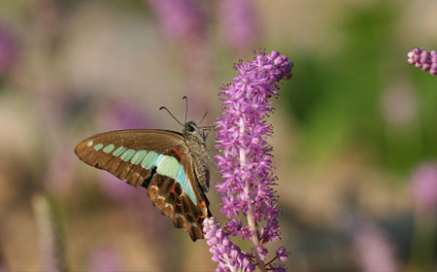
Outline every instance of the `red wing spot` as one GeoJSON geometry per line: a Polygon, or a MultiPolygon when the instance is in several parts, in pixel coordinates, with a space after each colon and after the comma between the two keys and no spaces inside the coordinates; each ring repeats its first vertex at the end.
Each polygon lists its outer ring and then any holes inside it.
{"type": "Polygon", "coordinates": [[[205,219],[205,216],[203,215],[200,216],[200,214],[196,219],[195,221],[198,222],[199,218],[205,219]]]}
{"type": "Polygon", "coordinates": [[[175,203],[176,205],[182,207],[182,204],[178,203],[175,203]]]}
{"type": "Polygon", "coordinates": [[[194,217],[194,215],[188,212],[186,213],[184,214],[186,215],[190,215],[193,219],[194,217]]]}
{"type": "Polygon", "coordinates": [[[172,192],[175,196],[176,194],[175,189],[176,183],[175,183],[172,188],[171,190],[171,194],[172,192]]]}
{"type": "Polygon", "coordinates": [[[200,202],[200,206],[205,207],[206,203],[205,205],[205,201],[201,201],[203,202],[200,202]]]}
{"type": "Polygon", "coordinates": [[[183,157],[181,153],[174,147],[172,150],[176,153],[181,160],[182,160],[183,157]]]}

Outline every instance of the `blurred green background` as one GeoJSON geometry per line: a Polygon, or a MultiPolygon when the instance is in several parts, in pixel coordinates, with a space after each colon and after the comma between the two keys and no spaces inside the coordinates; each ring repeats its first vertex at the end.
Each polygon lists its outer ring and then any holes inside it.
{"type": "MultiPolygon", "coordinates": [[[[407,53],[414,47],[437,48],[437,3],[433,1],[378,1],[374,0],[336,1],[261,1],[181,1],[175,6],[162,4],[167,1],[115,0],[72,1],[62,0],[1,0],[0,8],[0,271],[54,271],[66,268],[70,271],[213,271],[215,267],[205,241],[192,242],[184,231],[179,230],[150,203],[145,190],[132,188],[107,174],[85,165],[76,158],[73,151],[79,141],[96,133],[117,129],[140,128],[181,129],[168,114],[157,109],[165,105],[182,121],[186,110],[183,95],[189,96],[189,119],[197,121],[208,111],[204,124],[212,124],[220,113],[219,88],[230,83],[237,74],[232,65],[240,59],[252,60],[254,50],[278,51],[294,62],[293,77],[282,84],[274,115],[269,118],[275,129],[272,141],[279,182],[282,240],[272,245],[272,253],[279,246],[285,246],[291,253],[287,267],[292,271],[374,271],[435,271],[437,184],[435,159],[437,155],[437,78],[407,64],[407,53]]],[[[219,195],[212,189],[209,194],[213,214],[218,215],[219,195]]],[[[213,151],[214,140],[211,136],[208,144],[213,151]]]]}

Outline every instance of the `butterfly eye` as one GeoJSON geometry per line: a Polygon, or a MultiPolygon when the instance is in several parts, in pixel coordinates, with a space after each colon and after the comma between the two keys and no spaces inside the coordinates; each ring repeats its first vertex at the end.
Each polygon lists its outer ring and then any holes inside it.
{"type": "Polygon", "coordinates": [[[187,131],[189,132],[193,132],[197,129],[196,128],[194,125],[190,124],[188,124],[187,127],[187,131]]]}

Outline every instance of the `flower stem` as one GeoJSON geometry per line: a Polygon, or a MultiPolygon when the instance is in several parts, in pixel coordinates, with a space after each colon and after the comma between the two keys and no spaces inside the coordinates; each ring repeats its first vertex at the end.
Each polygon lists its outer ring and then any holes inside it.
{"type": "MultiPolygon", "coordinates": [[[[248,225],[251,230],[252,236],[252,241],[256,248],[257,248],[259,244],[259,240],[258,240],[256,223],[253,216],[252,207],[252,205],[249,201],[248,205],[247,218],[248,225]]],[[[241,169],[245,169],[246,167],[246,152],[247,151],[242,148],[241,147],[239,151],[240,159],[240,165],[241,169]]],[[[256,252],[255,256],[259,267],[260,271],[264,272],[266,271],[264,261],[262,261],[257,250],[255,250],[256,252]]],[[[240,118],[239,123],[239,128],[240,136],[243,136],[245,131],[245,127],[244,123],[243,118],[240,118]]],[[[246,181],[244,191],[246,199],[250,201],[249,190],[249,181],[246,181]]]]}

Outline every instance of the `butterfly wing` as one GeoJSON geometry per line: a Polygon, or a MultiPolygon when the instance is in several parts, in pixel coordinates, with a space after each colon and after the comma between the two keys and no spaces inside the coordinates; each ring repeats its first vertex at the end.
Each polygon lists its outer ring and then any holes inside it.
{"type": "Polygon", "coordinates": [[[205,194],[201,188],[195,174],[193,159],[182,135],[175,132],[163,130],[126,130],[103,133],[93,136],[80,142],[75,150],[76,155],[84,162],[94,167],[105,170],[132,185],[145,187],[154,205],[160,209],[163,214],[170,217],[176,227],[186,229],[193,241],[203,238],[202,224],[204,219],[211,215],[208,208],[209,202],[205,194]]]}

